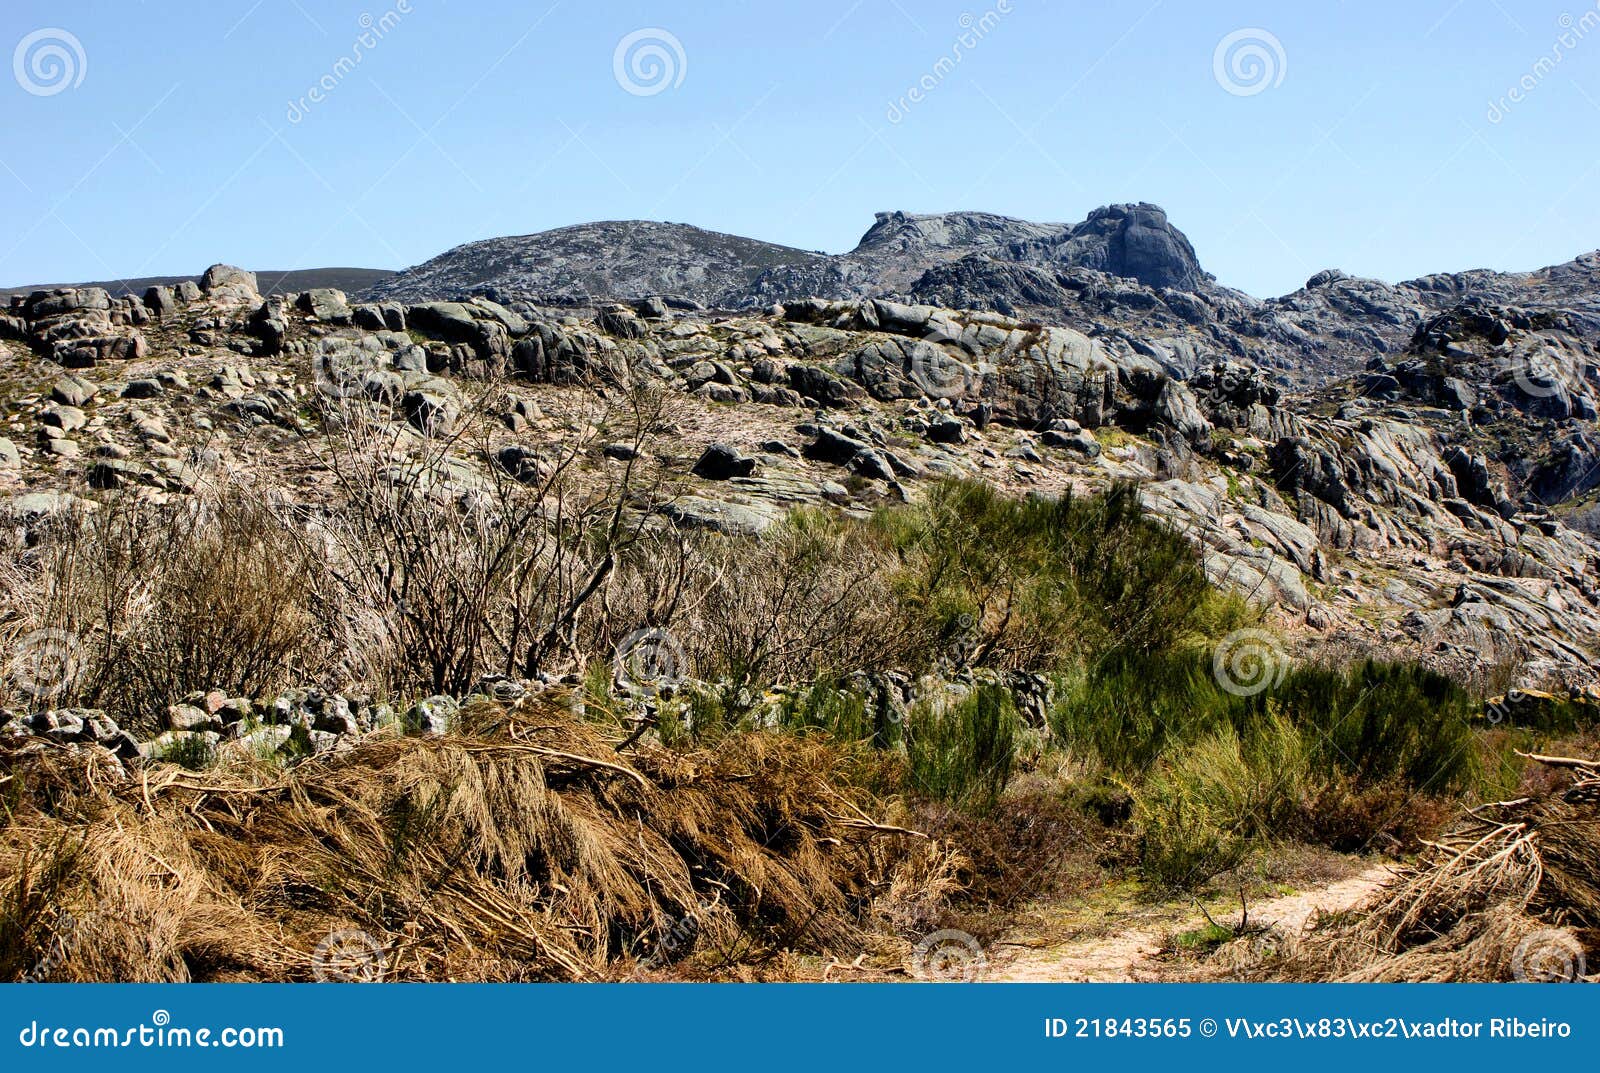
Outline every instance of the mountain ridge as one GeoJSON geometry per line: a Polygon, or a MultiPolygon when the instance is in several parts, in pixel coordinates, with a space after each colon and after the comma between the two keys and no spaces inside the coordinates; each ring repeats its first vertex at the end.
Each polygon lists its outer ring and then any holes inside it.
{"type": "Polygon", "coordinates": [[[1076,223],[1037,222],[978,210],[939,213],[879,212],[853,249],[833,255],[671,222],[605,221],[462,244],[372,286],[359,295],[366,302],[452,300],[477,295],[497,300],[583,306],[661,296],[686,308],[753,310],[805,298],[836,300],[879,298],[1088,327],[1092,332],[1134,329],[1153,338],[1171,337],[1200,364],[1214,355],[1273,369],[1287,381],[1312,385],[1358,372],[1374,355],[1397,355],[1426,320],[1471,297],[1500,306],[1562,307],[1600,323],[1600,251],[1526,273],[1480,269],[1435,273],[1392,284],[1327,268],[1287,295],[1261,299],[1224,285],[1204,268],[1193,244],[1158,205],[1141,202],[1103,206],[1076,223]]]}

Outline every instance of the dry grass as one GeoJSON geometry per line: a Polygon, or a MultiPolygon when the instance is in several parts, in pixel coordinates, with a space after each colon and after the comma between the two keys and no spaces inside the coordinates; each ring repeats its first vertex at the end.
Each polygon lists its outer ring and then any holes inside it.
{"type": "Polygon", "coordinates": [[[317,945],[339,931],[365,931],[381,946],[384,979],[506,981],[616,979],[643,971],[704,978],[781,972],[791,953],[855,958],[894,922],[927,919],[955,871],[948,849],[876,823],[874,801],[843,787],[841,754],[820,742],[763,733],[724,740],[714,754],[675,754],[653,748],[622,755],[596,730],[555,707],[491,708],[476,715],[472,737],[370,739],[356,749],[270,777],[246,771],[189,772],[163,765],[120,784],[70,766],[63,753],[12,767],[10,821],[0,832],[0,963],[11,980],[28,973],[68,981],[301,980],[313,978],[317,945]]]}
{"type": "Polygon", "coordinates": [[[1371,904],[1352,914],[1323,921],[1250,970],[1257,978],[1383,982],[1478,982],[1582,976],[1600,967],[1600,764],[1574,762],[1545,765],[1564,774],[1556,786],[1538,795],[1483,805],[1469,811],[1452,831],[1401,872],[1371,904]]]}

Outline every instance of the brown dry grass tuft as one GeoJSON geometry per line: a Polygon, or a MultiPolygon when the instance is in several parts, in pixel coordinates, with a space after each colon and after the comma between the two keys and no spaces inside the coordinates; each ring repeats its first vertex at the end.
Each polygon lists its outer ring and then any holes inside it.
{"type": "Polygon", "coordinates": [[[781,971],[794,954],[854,958],[893,922],[925,919],[955,870],[947,848],[872,820],[880,804],[847,787],[839,769],[845,758],[822,741],[756,733],[722,741],[714,753],[618,752],[597,728],[573,720],[563,709],[526,705],[477,722],[472,736],[425,739],[380,738],[276,776],[229,769],[198,774],[161,766],[121,784],[86,781],[62,754],[12,766],[10,819],[0,830],[0,959],[10,980],[29,974],[68,981],[301,980],[314,978],[318,944],[337,932],[364,931],[383,949],[376,968],[383,979],[512,981],[617,979],[640,972],[712,977],[781,971]]]}
{"type": "Polygon", "coordinates": [[[1544,766],[1564,773],[1558,784],[1544,793],[1470,809],[1458,825],[1395,878],[1369,905],[1354,913],[1323,921],[1250,971],[1256,978],[1382,982],[1463,982],[1584,976],[1600,968],[1600,764],[1564,760],[1544,766]]]}

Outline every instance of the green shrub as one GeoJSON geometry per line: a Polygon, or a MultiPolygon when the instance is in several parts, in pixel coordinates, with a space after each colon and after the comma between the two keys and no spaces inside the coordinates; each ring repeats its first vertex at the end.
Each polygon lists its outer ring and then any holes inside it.
{"type": "Polygon", "coordinates": [[[997,685],[981,685],[959,701],[950,704],[922,703],[914,706],[908,716],[905,735],[912,785],[920,795],[958,805],[986,809],[998,798],[1012,776],[1022,725],[1009,691],[997,685]]]}
{"type": "Polygon", "coordinates": [[[1242,863],[1253,843],[1283,837],[1294,832],[1302,814],[1310,772],[1308,745],[1300,732],[1281,717],[1272,716],[1240,733],[1229,726],[1195,745],[1175,750],[1175,756],[1159,764],[1135,798],[1142,862],[1148,876],[1166,887],[1185,888],[1199,884],[1242,863]]]}
{"type": "Polygon", "coordinates": [[[1206,580],[1197,549],[1184,536],[1143,514],[1135,487],[1120,483],[1102,495],[1012,498],[984,483],[949,481],[932,486],[922,504],[882,511],[874,524],[899,558],[895,587],[910,635],[925,639],[936,662],[1038,671],[1091,662],[1113,651],[1157,652],[1205,635],[1211,625],[1238,617],[1240,602],[1220,595],[1206,580]]]}
{"type": "Polygon", "coordinates": [[[1219,688],[1205,653],[1197,651],[1146,654],[1122,649],[1080,673],[1065,677],[1049,718],[1056,739],[1079,757],[1118,773],[1137,776],[1172,748],[1195,742],[1231,724],[1240,701],[1219,688]]]}
{"type": "Polygon", "coordinates": [[[201,771],[211,766],[216,761],[216,749],[202,736],[197,734],[179,737],[158,750],[155,757],[159,760],[175,764],[192,771],[201,771]]]}
{"type": "Polygon", "coordinates": [[[1141,866],[1148,880],[1177,890],[1195,886],[1242,863],[1248,852],[1248,840],[1235,826],[1236,815],[1227,809],[1231,784],[1249,777],[1235,739],[1214,737],[1175,761],[1158,765],[1136,796],[1136,815],[1139,828],[1141,866]]]}
{"type": "Polygon", "coordinates": [[[888,746],[898,739],[898,727],[869,709],[867,699],[858,692],[846,688],[836,680],[822,679],[803,690],[786,696],[780,706],[779,721],[784,728],[797,731],[822,730],[840,742],[871,742],[880,746],[888,746]]]}
{"type": "Polygon", "coordinates": [[[1297,665],[1287,670],[1279,682],[1253,697],[1238,697],[1218,685],[1207,651],[1190,650],[1161,653],[1119,652],[1067,680],[1051,713],[1052,730],[1063,745],[1120,773],[1136,775],[1173,750],[1231,728],[1248,741],[1261,725],[1280,718],[1303,736],[1310,771],[1322,776],[1347,775],[1365,783],[1397,782],[1418,791],[1439,794],[1464,791],[1477,786],[1482,766],[1472,727],[1473,701],[1448,678],[1413,664],[1390,664],[1370,661],[1345,669],[1297,665]]]}
{"type": "Polygon", "coordinates": [[[1349,774],[1367,785],[1394,781],[1419,792],[1441,794],[1470,790],[1478,784],[1481,771],[1480,755],[1471,722],[1474,706],[1468,694],[1448,678],[1414,664],[1395,664],[1367,661],[1350,668],[1295,667],[1277,688],[1250,699],[1243,712],[1246,719],[1258,718],[1270,707],[1282,711],[1297,727],[1306,728],[1313,768],[1320,772],[1349,774]]]}

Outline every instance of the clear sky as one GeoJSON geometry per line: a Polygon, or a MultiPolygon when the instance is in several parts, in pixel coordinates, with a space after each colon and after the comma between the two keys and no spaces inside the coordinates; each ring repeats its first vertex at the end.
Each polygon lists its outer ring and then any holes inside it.
{"type": "Polygon", "coordinates": [[[1346,0],[1329,3],[1012,0],[649,0],[642,2],[467,0],[4,0],[0,33],[12,76],[0,75],[0,285],[195,272],[219,260],[267,270],[325,266],[406,267],[464,241],[599,219],[662,218],[833,253],[851,248],[879,210],[979,209],[1041,220],[1076,221],[1099,204],[1143,200],[1162,204],[1221,281],[1260,295],[1284,293],[1324,266],[1394,280],[1445,269],[1540,267],[1600,246],[1600,13],[1593,0],[1346,0]]]}

